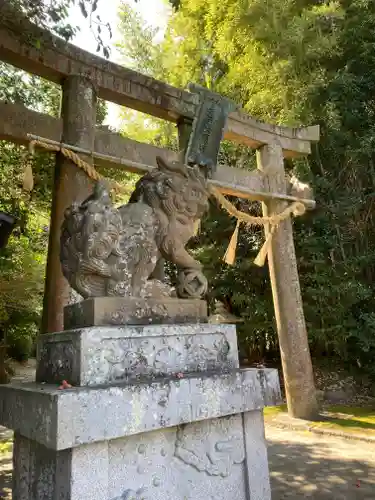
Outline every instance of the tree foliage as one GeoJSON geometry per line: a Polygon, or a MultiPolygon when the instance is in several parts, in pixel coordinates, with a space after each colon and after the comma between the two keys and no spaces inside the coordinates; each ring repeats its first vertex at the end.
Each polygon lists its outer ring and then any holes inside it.
{"type": "Polygon", "coordinates": [[[104,0],[56,0],[53,2],[47,2],[44,0],[13,0],[12,5],[21,15],[25,15],[29,20],[38,26],[48,30],[67,41],[71,41],[76,34],[80,31],[80,25],[72,24],[69,18],[70,9],[77,4],[82,16],[81,23],[86,22],[89,26],[93,37],[97,44],[96,51],[102,53],[107,59],[110,54],[110,48],[103,39],[103,33],[105,32],[112,38],[112,26],[107,22],[97,13],[99,3],[104,0]]]}
{"type": "MultiPolygon", "coordinates": [[[[31,196],[22,189],[26,149],[19,146],[1,141],[0,146],[0,210],[17,218],[17,224],[6,248],[0,251],[0,338],[5,338],[10,354],[21,359],[29,355],[33,341],[38,329],[42,305],[46,251],[48,243],[48,226],[54,162],[50,155],[41,153],[35,155],[32,161],[35,181],[35,188],[31,196]]],[[[60,108],[60,92],[58,87],[26,74],[2,63],[0,69],[0,99],[16,103],[57,116],[60,108]]]]}
{"type": "MultiPolygon", "coordinates": [[[[98,7],[104,5],[104,0],[57,0],[49,2],[42,0],[12,0],[11,4],[15,11],[24,16],[33,23],[38,26],[48,30],[67,41],[71,41],[80,30],[82,23],[87,23],[90,28],[93,37],[97,44],[96,52],[100,53],[107,58],[110,56],[110,48],[104,39],[103,33],[106,33],[112,40],[113,30],[112,26],[98,13],[98,7]],[[69,18],[70,11],[73,6],[78,6],[82,17],[79,24],[73,24],[69,18]]],[[[133,0],[136,4],[138,0],[133,0]]]]}

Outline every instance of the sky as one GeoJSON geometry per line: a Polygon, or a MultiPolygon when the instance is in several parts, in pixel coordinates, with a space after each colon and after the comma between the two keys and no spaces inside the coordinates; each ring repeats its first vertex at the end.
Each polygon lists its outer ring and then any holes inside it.
{"type": "MultiPolygon", "coordinates": [[[[170,10],[166,0],[127,0],[99,0],[96,13],[101,17],[102,22],[110,24],[113,35],[111,40],[107,30],[103,30],[102,34],[104,43],[111,47],[110,60],[117,63],[121,64],[121,56],[114,45],[120,38],[119,32],[117,28],[118,24],[118,10],[122,2],[129,4],[135,8],[142,16],[148,24],[156,27],[165,28],[170,10]]],[[[83,49],[96,54],[97,43],[89,25],[89,21],[85,21],[81,14],[79,7],[76,5],[71,8],[70,17],[70,22],[74,25],[80,25],[80,30],[71,42],[83,49]]],[[[112,103],[108,103],[108,111],[106,119],[104,123],[114,128],[118,127],[120,123],[119,116],[120,107],[112,103]]]]}

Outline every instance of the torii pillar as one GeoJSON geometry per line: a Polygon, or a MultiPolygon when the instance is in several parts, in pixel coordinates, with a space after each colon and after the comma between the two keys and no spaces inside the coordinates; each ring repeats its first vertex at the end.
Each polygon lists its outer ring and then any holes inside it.
{"type": "MultiPolygon", "coordinates": [[[[304,315],[298,274],[291,219],[289,218],[280,224],[273,235],[271,247],[268,253],[268,261],[277,327],[289,414],[293,417],[311,420],[317,417],[319,411],[314,380],[312,364],[304,315]]],[[[257,152],[257,166],[265,175],[265,184],[270,192],[281,194],[286,194],[286,181],[282,148],[277,144],[262,146],[257,152]]],[[[268,216],[282,212],[289,203],[275,199],[267,203],[263,203],[263,215],[268,216]]]]}
{"type": "MultiPolygon", "coordinates": [[[[85,173],[69,160],[59,154],[56,159],[51,217],[43,310],[42,333],[58,332],[63,330],[63,310],[66,305],[75,301],[73,291],[62,274],[60,260],[60,232],[65,210],[74,202],[83,200],[92,192],[92,183],[85,173]]],[[[91,81],[86,77],[79,75],[73,75],[66,78],[62,84],[62,107],[61,112],[63,123],[62,142],[93,151],[94,147],[96,115],[96,91],[91,81]]],[[[83,159],[88,163],[93,163],[92,158],[82,155],[83,159]]]]}

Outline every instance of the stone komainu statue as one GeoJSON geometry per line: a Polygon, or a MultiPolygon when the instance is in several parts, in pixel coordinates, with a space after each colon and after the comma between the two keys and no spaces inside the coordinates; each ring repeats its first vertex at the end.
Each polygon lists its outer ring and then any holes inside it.
{"type": "Polygon", "coordinates": [[[185,250],[185,246],[194,233],[196,224],[208,207],[208,195],[205,178],[198,168],[188,168],[184,165],[176,162],[169,164],[157,157],[158,168],[144,175],[138,182],[128,204],[118,207],[114,207],[105,183],[100,181],[96,184],[93,194],[80,205],[74,204],[66,210],[61,235],[61,261],[63,274],[73,288],[84,297],[117,296],[158,297],[176,295],[183,298],[199,298],[207,291],[207,282],[201,270],[202,266],[185,250]],[[150,277],[161,257],[175,264],[179,271],[178,284],[175,291],[165,283],[150,277]]]}

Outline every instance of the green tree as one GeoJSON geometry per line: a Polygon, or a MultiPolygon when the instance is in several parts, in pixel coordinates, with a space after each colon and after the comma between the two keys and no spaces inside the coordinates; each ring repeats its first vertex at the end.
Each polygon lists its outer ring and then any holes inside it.
{"type": "MultiPolygon", "coordinates": [[[[103,33],[106,32],[112,37],[112,29],[109,23],[102,19],[97,13],[98,5],[103,0],[57,0],[53,2],[46,2],[43,0],[14,0],[11,2],[12,10],[7,5],[2,14],[2,18],[3,22],[7,22],[7,16],[13,18],[15,13],[21,23],[24,16],[33,23],[38,26],[48,30],[67,41],[71,41],[76,33],[80,30],[80,25],[71,24],[69,17],[70,8],[75,5],[78,5],[82,16],[81,23],[85,22],[89,25],[93,37],[97,44],[97,52],[101,52],[105,57],[109,57],[110,53],[109,47],[103,40],[103,33]]],[[[41,42],[36,39],[34,43],[41,42]]]]}
{"type": "MultiPolygon", "coordinates": [[[[96,52],[102,53],[107,59],[110,54],[110,48],[107,43],[103,40],[103,33],[108,34],[110,39],[112,38],[112,28],[110,24],[98,14],[98,7],[104,4],[103,0],[56,0],[53,2],[47,2],[44,0],[12,0],[10,10],[8,5],[3,8],[2,17],[2,21],[6,23],[9,16],[13,22],[14,13],[18,15],[20,22],[25,17],[34,24],[47,30],[67,41],[71,41],[80,29],[83,23],[87,23],[90,28],[92,36],[97,44],[96,52]],[[77,4],[82,17],[79,25],[73,24],[69,18],[70,9],[77,4]]],[[[133,0],[136,4],[138,0],[133,0]]],[[[38,39],[33,41],[38,43],[38,39]]]]}
{"type": "MultiPolygon", "coordinates": [[[[29,356],[38,327],[41,311],[44,282],[45,259],[48,242],[48,226],[54,162],[50,155],[41,153],[36,154],[32,161],[35,181],[35,187],[31,197],[22,189],[25,164],[25,148],[1,140],[0,145],[0,210],[17,218],[17,225],[5,249],[0,250],[0,338],[6,339],[9,354],[23,360],[29,356]]],[[[56,86],[4,64],[0,64],[0,99],[16,103],[57,116],[60,108],[60,89],[56,86]]]]}
{"type": "MultiPolygon", "coordinates": [[[[116,44],[117,48],[122,56],[124,64],[128,67],[159,79],[165,79],[165,56],[162,46],[154,42],[159,30],[146,24],[140,15],[128,4],[122,2],[119,12],[119,29],[122,35],[122,40],[116,44]]],[[[175,125],[167,121],[154,118],[130,109],[124,109],[121,114],[122,126],[121,133],[132,139],[176,150],[178,149],[177,133],[175,125]]]]}

